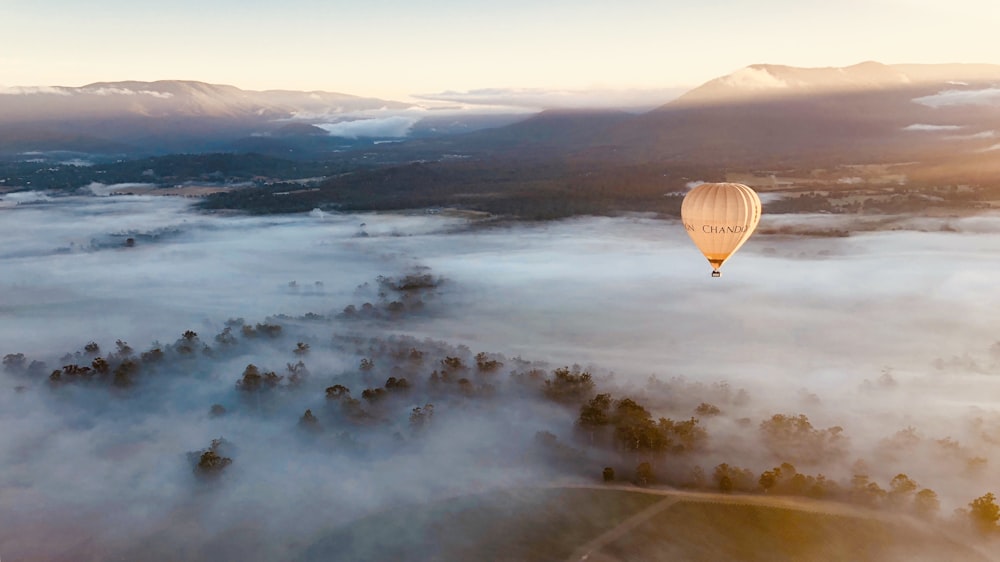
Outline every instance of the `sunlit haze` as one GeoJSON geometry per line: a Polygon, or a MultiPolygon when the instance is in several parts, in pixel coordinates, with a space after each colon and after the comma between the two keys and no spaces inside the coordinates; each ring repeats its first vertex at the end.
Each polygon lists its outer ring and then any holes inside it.
{"type": "Polygon", "coordinates": [[[181,79],[230,84],[246,89],[324,90],[399,100],[412,95],[485,88],[598,89],[622,90],[691,87],[751,64],[768,63],[802,66],[846,66],[866,60],[893,63],[999,62],[1000,54],[994,27],[1000,19],[1000,4],[986,0],[935,2],[924,0],[850,0],[834,3],[775,0],[698,3],[648,0],[526,2],[437,1],[420,3],[380,0],[361,2],[294,0],[278,3],[255,0],[178,0],[167,3],[139,3],[122,0],[99,0],[84,3],[66,0],[10,1],[0,4],[0,19],[5,25],[0,60],[0,86],[49,85],[78,86],[98,81],[181,79]]]}

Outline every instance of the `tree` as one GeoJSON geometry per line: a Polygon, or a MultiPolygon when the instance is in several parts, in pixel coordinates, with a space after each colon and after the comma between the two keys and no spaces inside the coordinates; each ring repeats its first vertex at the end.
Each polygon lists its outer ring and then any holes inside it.
{"type": "Polygon", "coordinates": [[[697,415],[706,417],[711,416],[719,415],[721,411],[717,406],[707,403],[703,402],[694,410],[697,415]]]}
{"type": "Polygon", "coordinates": [[[747,469],[735,466],[731,466],[726,463],[722,463],[714,468],[713,479],[720,491],[724,493],[728,493],[734,491],[739,491],[748,492],[754,490],[755,484],[754,473],[747,469]]]}
{"type": "Polygon", "coordinates": [[[836,426],[820,430],[813,427],[806,415],[793,416],[781,414],[776,414],[760,424],[760,431],[765,443],[774,453],[797,462],[817,463],[842,456],[846,449],[846,440],[841,427],[836,426]]]}
{"type": "Polygon", "coordinates": [[[654,480],[652,465],[648,462],[642,462],[636,469],[636,483],[641,486],[646,486],[652,484],[654,480]]]}
{"type": "Polygon", "coordinates": [[[282,326],[277,324],[258,323],[255,327],[257,333],[266,335],[272,338],[276,338],[281,334],[282,330],[282,326]]]}
{"type": "Polygon", "coordinates": [[[197,475],[203,477],[214,477],[218,475],[228,466],[232,463],[232,459],[224,455],[225,450],[230,445],[224,438],[212,439],[210,447],[199,452],[189,453],[189,458],[196,459],[194,470],[197,475]]]}
{"type": "Polygon", "coordinates": [[[730,493],[733,491],[734,485],[732,480],[728,474],[724,474],[718,478],[718,487],[720,492],[725,493],[730,493]]]}
{"type": "Polygon", "coordinates": [[[117,352],[119,356],[124,357],[131,355],[135,351],[127,343],[120,339],[116,340],[116,346],[117,352]]]}
{"type": "Polygon", "coordinates": [[[110,365],[105,359],[101,357],[96,357],[92,362],[91,366],[94,371],[102,375],[107,375],[110,371],[110,365]]]}
{"type": "Polygon", "coordinates": [[[263,379],[258,367],[253,364],[248,364],[244,371],[241,379],[237,383],[237,388],[244,391],[256,391],[260,389],[262,385],[263,379]]]}
{"type": "Polygon", "coordinates": [[[17,353],[15,354],[8,354],[4,356],[2,363],[5,371],[12,372],[19,372],[24,370],[26,361],[26,356],[22,353],[17,353]]]}
{"type": "Polygon", "coordinates": [[[476,364],[479,371],[486,373],[495,371],[501,367],[503,363],[496,359],[491,358],[484,352],[480,352],[475,357],[476,364]]]}
{"type": "Polygon", "coordinates": [[[440,361],[444,368],[455,370],[462,370],[466,368],[460,357],[452,356],[447,356],[440,361]]]}
{"type": "Polygon", "coordinates": [[[412,409],[409,419],[411,426],[417,431],[424,429],[431,421],[434,411],[434,405],[429,403],[421,407],[416,407],[412,409]]]}
{"type": "Polygon", "coordinates": [[[310,409],[306,409],[299,421],[299,426],[310,431],[316,431],[320,429],[319,421],[310,409]]]}
{"type": "Polygon", "coordinates": [[[933,490],[925,488],[916,493],[913,504],[916,515],[923,518],[931,518],[935,516],[940,509],[940,502],[937,495],[933,490]]]}
{"type": "Polygon", "coordinates": [[[763,472],[758,480],[758,484],[765,494],[767,493],[777,485],[781,475],[781,469],[776,467],[776,468],[763,472]]]}
{"type": "Polygon", "coordinates": [[[977,529],[982,532],[991,534],[997,532],[1000,528],[996,525],[1000,519],[1000,505],[997,504],[995,496],[991,491],[975,499],[968,504],[970,508],[969,515],[977,529]]]}
{"type": "Polygon", "coordinates": [[[888,493],[888,499],[891,505],[897,508],[900,508],[907,504],[914,493],[919,488],[918,484],[911,479],[905,474],[899,473],[890,482],[890,489],[888,493]]]}
{"type": "Polygon", "coordinates": [[[590,372],[581,372],[579,366],[574,365],[572,371],[568,366],[553,370],[553,378],[545,380],[544,392],[547,397],[557,402],[578,403],[593,393],[594,384],[590,372]]]}
{"type": "Polygon", "coordinates": [[[153,348],[148,351],[140,353],[140,358],[143,362],[148,363],[155,363],[160,361],[164,358],[165,354],[163,352],[158,346],[154,346],[153,348]]]}
{"type": "Polygon", "coordinates": [[[203,474],[218,473],[232,462],[231,458],[221,456],[213,450],[207,450],[201,454],[197,466],[197,470],[203,474]]]}
{"type": "Polygon", "coordinates": [[[697,419],[692,417],[688,420],[682,421],[677,421],[667,418],[660,418],[657,425],[659,430],[671,444],[673,452],[680,453],[691,451],[700,447],[707,437],[707,433],[704,428],[700,427],[697,419]]]}
{"type": "Polygon", "coordinates": [[[112,385],[123,388],[131,386],[134,382],[133,376],[138,373],[139,369],[138,364],[130,360],[126,360],[118,365],[114,371],[112,385]]]}
{"type": "Polygon", "coordinates": [[[197,333],[191,330],[186,330],[182,335],[180,339],[176,342],[174,346],[178,353],[185,354],[190,354],[194,352],[196,347],[200,342],[197,333]]]}
{"type": "Polygon", "coordinates": [[[879,507],[889,494],[875,482],[869,480],[869,476],[865,474],[856,474],[852,477],[851,484],[850,497],[851,501],[870,507],[879,507]]]}
{"type": "Polygon", "coordinates": [[[269,389],[272,389],[278,387],[280,383],[280,381],[284,379],[284,376],[278,376],[275,372],[271,371],[266,371],[262,376],[264,385],[269,389]]]}
{"type": "Polygon", "coordinates": [[[393,390],[404,391],[409,390],[410,385],[406,378],[389,377],[384,385],[385,389],[389,390],[393,390]]]}
{"type": "Polygon", "coordinates": [[[596,396],[580,408],[580,414],[577,421],[577,425],[583,430],[588,432],[590,437],[590,443],[593,444],[595,432],[601,428],[608,426],[611,421],[609,414],[612,404],[611,394],[603,393],[596,396]]]}
{"type": "Polygon", "coordinates": [[[226,346],[230,346],[234,345],[238,342],[235,337],[232,333],[232,326],[226,326],[220,333],[215,336],[215,341],[221,345],[226,346]]]}
{"type": "Polygon", "coordinates": [[[344,396],[349,396],[350,392],[349,388],[341,384],[337,384],[332,386],[325,389],[326,398],[330,400],[338,399],[344,396]]]}
{"type": "Polygon", "coordinates": [[[304,363],[300,360],[294,364],[290,363],[285,364],[288,374],[288,382],[289,386],[294,387],[300,386],[308,376],[309,372],[304,363]]]}

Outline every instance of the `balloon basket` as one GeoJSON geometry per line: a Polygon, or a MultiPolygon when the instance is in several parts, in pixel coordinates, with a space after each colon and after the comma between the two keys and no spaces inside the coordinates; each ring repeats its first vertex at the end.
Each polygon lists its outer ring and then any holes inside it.
{"type": "Polygon", "coordinates": [[[721,277],[721,272],[718,270],[713,270],[711,274],[711,277],[716,278],[721,277]]]}

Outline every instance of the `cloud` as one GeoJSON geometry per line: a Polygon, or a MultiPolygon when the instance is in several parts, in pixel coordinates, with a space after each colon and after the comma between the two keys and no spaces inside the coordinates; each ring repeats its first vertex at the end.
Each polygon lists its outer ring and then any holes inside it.
{"type": "Polygon", "coordinates": [[[418,122],[419,118],[396,115],[382,118],[361,119],[331,123],[319,123],[315,125],[325,130],[332,136],[349,138],[370,137],[387,137],[396,138],[405,137],[413,126],[418,122]]]}
{"type": "Polygon", "coordinates": [[[990,139],[999,137],[997,131],[993,130],[988,130],[964,135],[950,135],[945,138],[951,140],[969,140],[990,139]]]}
{"type": "Polygon", "coordinates": [[[676,98],[683,93],[683,89],[641,89],[621,90],[603,89],[581,90],[556,90],[521,88],[486,88],[464,91],[449,91],[415,95],[417,99],[488,106],[494,106],[499,109],[510,108],[526,108],[535,111],[543,109],[576,108],[597,108],[650,109],[664,104],[676,98]]]}
{"type": "Polygon", "coordinates": [[[173,98],[173,94],[169,92],[162,92],[150,90],[134,90],[126,88],[112,87],[97,87],[95,88],[82,88],[78,90],[91,95],[106,96],[116,96],[114,95],[130,96],[143,95],[163,99],[173,98]]]}
{"type": "Polygon", "coordinates": [[[71,95],[71,91],[65,88],[49,86],[9,86],[11,87],[0,86],[0,95],[22,95],[45,94],[66,96],[71,95]]]}
{"type": "Polygon", "coordinates": [[[346,110],[340,107],[328,108],[321,111],[301,111],[293,112],[291,118],[281,120],[287,121],[329,122],[334,123],[345,120],[364,119],[382,119],[390,117],[423,115],[428,109],[417,106],[411,106],[406,108],[392,109],[385,107],[375,109],[353,110],[346,110]]]}
{"type": "Polygon", "coordinates": [[[743,90],[764,90],[785,89],[791,86],[788,82],[773,75],[764,68],[746,67],[720,79],[721,82],[731,87],[743,90]]]}
{"type": "Polygon", "coordinates": [[[89,167],[94,165],[94,162],[86,159],[80,158],[70,158],[70,159],[59,161],[59,165],[65,165],[81,167],[89,167]]]}
{"type": "Polygon", "coordinates": [[[902,128],[905,131],[933,132],[942,131],[949,131],[961,129],[963,127],[955,125],[945,125],[923,124],[912,124],[902,128]]]}
{"type": "Polygon", "coordinates": [[[9,206],[51,201],[52,199],[49,195],[43,192],[33,191],[22,191],[20,192],[16,192],[8,193],[4,195],[0,195],[0,202],[5,202],[9,206]]]}
{"type": "Polygon", "coordinates": [[[130,188],[150,188],[155,187],[155,184],[143,183],[124,183],[107,185],[97,182],[92,182],[88,185],[80,188],[79,192],[104,197],[112,195],[113,193],[126,191],[130,188]]]}
{"type": "Polygon", "coordinates": [[[943,107],[961,105],[985,105],[989,106],[1000,105],[1000,88],[995,87],[973,90],[944,90],[938,93],[927,96],[916,98],[912,101],[931,107],[943,107]]]}

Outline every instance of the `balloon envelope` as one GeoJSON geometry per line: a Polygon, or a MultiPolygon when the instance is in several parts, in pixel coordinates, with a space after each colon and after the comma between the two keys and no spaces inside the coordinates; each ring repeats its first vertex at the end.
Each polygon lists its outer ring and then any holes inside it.
{"type": "Polygon", "coordinates": [[[741,247],[753,232],[759,222],[761,214],[761,203],[757,194],[746,185],[735,183],[705,183],[694,188],[684,198],[681,209],[682,221],[689,236],[714,268],[713,276],[717,276],[719,269],[727,259],[741,247]]]}

